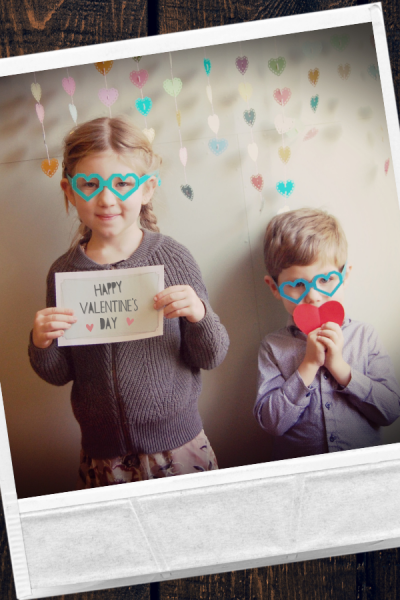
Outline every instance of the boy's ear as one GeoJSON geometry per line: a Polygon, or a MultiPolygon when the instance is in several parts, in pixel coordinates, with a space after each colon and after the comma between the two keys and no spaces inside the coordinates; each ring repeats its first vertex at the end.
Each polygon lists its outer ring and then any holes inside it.
{"type": "Polygon", "coordinates": [[[270,288],[273,294],[276,299],[281,299],[281,295],[280,294],[276,283],[272,277],[268,275],[267,275],[263,278],[266,283],[270,288]]]}
{"type": "Polygon", "coordinates": [[[344,287],[346,287],[350,278],[351,273],[353,265],[352,264],[348,264],[347,269],[346,267],[346,272],[343,284],[344,287]]]}
{"type": "Polygon", "coordinates": [[[63,191],[67,197],[69,202],[74,206],[76,206],[76,203],[73,191],[68,179],[64,178],[60,181],[60,186],[63,191]]]}

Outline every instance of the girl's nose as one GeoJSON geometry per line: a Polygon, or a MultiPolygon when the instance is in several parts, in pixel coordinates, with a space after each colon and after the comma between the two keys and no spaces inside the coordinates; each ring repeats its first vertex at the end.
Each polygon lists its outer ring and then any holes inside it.
{"type": "Polygon", "coordinates": [[[97,197],[98,199],[98,203],[104,206],[114,205],[116,201],[116,197],[111,190],[110,190],[105,186],[102,190],[98,195],[97,197]]]}

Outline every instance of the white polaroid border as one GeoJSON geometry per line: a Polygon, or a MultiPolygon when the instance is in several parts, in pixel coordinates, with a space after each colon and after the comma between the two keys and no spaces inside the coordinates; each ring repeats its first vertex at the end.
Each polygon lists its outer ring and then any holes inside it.
{"type": "MultiPolygon", "coordinates": [[[[140,267],[125,269],[123,271],[110,271],[112,270],[88,272],[64,272],[55,274],[56,288],[56,306],[64,306],[63,300],[62,285],[63,281],[74,279],[106,279],[115,278],[120,275],[125,278],[130,275],[135,276],[141,274],[155,273],[158,277],[157,293],[164,289],[164,265],[156,265],[154,266],[140,267]]],[[[105,343],[123,342],[159,336],[163,334],[163,312],[158,310],[157,321],[157,326],[153,331],[139,332],[133,334],[115,335],[112,338],[108,337],[94,336],[90,339],[86,337],[84,338],[73,338],[67,339],[63,337],[58,338],[58,346],[87,345],[105,343]]]]}
{"type": "MultiPolygon", "coordinates": [[[[380,550],[400,545],[400,528],[398,517],[400,510],[400,444],[322,455],[131,484],[17,500],[4,408],[0,401],[0,482],[17,595],[22,600],[200,575],[336,555],[358,551],[380,550]]],[[[0,76],[164,52],[371,22],[373,27],[397,190],[399,190],[400,134],[381,4],[370,4],[362,6],[140,39],[4,59],[0,60],[0,76]]]]}

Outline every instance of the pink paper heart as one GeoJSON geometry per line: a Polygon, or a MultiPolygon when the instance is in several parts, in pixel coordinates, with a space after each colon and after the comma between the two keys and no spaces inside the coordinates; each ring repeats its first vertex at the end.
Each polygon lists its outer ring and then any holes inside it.
{"type": "Polygon", "coordinates": [[[304,136],[303,140],[306,141],[311,139],[317,135],[318,131],[318,129],[316,128],[312,128],[312,129],[308,131],[306,135],[304,136]]]}
{"type": "Polygon", "coordinates": [[[251,177],[251,182],[254,188],[257,189],[260,193],[263,188],[264,182],[263,177],[259,174],[251,177]]]}
{"type": "Polygon", "coordinates": [[[385,162],[384,167],[385,174],[389,173],[388,172],[389,167],[390,163],[390,161],[388,158],[385,162]]]}
{"type": "Polygon", "coordinates": [[[118,99],[118,90],[114,88],[101,88],[98,94],[99,98],[103,104],[109,107],[118,99]]]}
{"type": "Polygon", "coordinates": [[[63,88],[68,95],[72,96],[75,92],[75,82],[73,78],[71,77],[67,77],[69,78],[63,78],[62,80],[62,84],[63,88]]]}
{"type": "Polygon", "coordinates": [[[148,74],[147,70],[142,69],[138,71],[132,71],[130,74],[130,79],[133,84],[140,89],[144,86],[148,79],[148,74]]]}
{"type": "Polygon", "coordinates": [[[92,324],[90,325],[86,324],[86,327],[91,333],[94,325],[92,324]]]}
{"type": "Polygon", "coordinates": [[[128,316],[126,319],[126,320],[129,326],[134,322],[134,321],[133,317],[131,320],[128,316]]]}
{"type": "Polygon", "coordinates": [[[237,68],[242,75],[244,75],[247,70],[249,62],[247,57],[245,56],[241,57],[237,57],[235,63],[237,68]]]}
{"type": "Polygon", "coordinates": [[[37,103],[36,106],[36,111],[38,118],[41,123],[43,123],[44,117],[44,106],[39,103],[37,103]]]}
{"type": "Polygon", "coordinates": [[[290,89],[285,87],[282,90],[278,88],[273,92],[274,99],[278,102],[277,103],[283,106],[287,104],[291,97],[291,91],[290,89]]]}
{"type": "Polygon", "coordinates": [[[180,160],[183,166],[186,166],[187,160],[187,149],[186,147],[182,147],[181,149],[180,147],[179,154],[180,160]]]}
{"type": "Polygon", "coordinates": [[[298,328],[307,335],[328,321],[337,323],[341,327],[345,315],[343,305],[336,301],[329,301],[318,307],[307,304],[299,304],[295,309],[293,313],[293,319],[298,328]]]}

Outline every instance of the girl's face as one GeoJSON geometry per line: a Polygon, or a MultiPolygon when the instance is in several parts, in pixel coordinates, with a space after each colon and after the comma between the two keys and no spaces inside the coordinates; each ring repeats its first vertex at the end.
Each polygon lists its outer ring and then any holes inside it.
{"type": "MultiPolygon", "coordinates": [[[[61,187],[66,194],[70,203],[75,207],[82,222],[92,230],[92,237],[110,241],[118,239],[122,241],[127,237],[136,236],[140,233],[138,219],[142,205],[146,204],[151,200],[156,184],[156,178],[151,178],[146,184],[142,185],[132,194],[124,200],[119,199],[111,190],[106,187],[99,193],[87,201],[74,191],[66,178],[61,181],[61,187]]],[[[113,174],[126,175],[137,171],[134,162],[123,155],[119,155],[110,150],[106,152],[87,156],[79,161],[73,174],[80,173],[85,175],[98,174],[104,179],[108,179],[113,174]]],[[[121,182],[119,191],[123,194],[125,184],[121,182]]]]}

